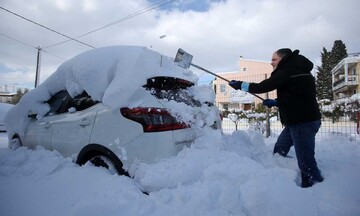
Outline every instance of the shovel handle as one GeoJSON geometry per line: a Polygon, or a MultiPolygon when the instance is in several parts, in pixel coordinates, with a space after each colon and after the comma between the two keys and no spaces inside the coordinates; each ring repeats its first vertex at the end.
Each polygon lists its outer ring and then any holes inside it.
{"type": "MultiPolygon", "coordinates": [[[[199,66],[192,63],[189,64],[191,65],[210,74],[219,78],[225,81],[229,82],[231,81],[227,79],[212,72],[199,66]]],[[[265,99],[255,94],[253,94],[249,92],[251,94],[261,100],[263,100],[265,99]]]]}
{"type": "Polygon", "coordinates": [[[229,80],[212,72],[197,65],[190,63],[191,65],[199,69],[204,71],[217,77],[225,81],[230,82],[229,80]]]}

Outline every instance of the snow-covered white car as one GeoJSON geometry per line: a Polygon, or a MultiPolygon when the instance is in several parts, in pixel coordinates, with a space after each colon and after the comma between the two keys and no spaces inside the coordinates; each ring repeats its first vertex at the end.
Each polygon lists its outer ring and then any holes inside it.
{"type": "Polygon", "coordinates": [[[209,105],[205,90],[193,84],[197,79],[192,72],[177,66],[172,59],[143,47],[117,46],[96,49],[83,53],[64,63],[40,86],[26,94],[16,106],[10,110],[5,120],[8,130],[9,148],[15,148],[19,146],[34,148],[39,145],[51,150],[56,150],[66,157],[71,157],[81,166],[89,161],[98,166],[102,166],[121,174],[129,175],[127,171],[132,162],[141,162],[152,163],[177,154],[184,146],[189,145],[196,139],[198,130],[202,128],[209,128],[221,130],[220,116],[215,106],[209,105]]]}

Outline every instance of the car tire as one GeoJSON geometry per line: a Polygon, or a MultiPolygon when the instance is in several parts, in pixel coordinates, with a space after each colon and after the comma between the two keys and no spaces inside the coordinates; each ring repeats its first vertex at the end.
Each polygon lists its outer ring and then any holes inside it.
{"type": "Polygon", "coordinates": [[[103,167],[107,169],[108,169],[111,174],[117,174],[118,172],[114,163],[110,159],[103,155],[98,155],[89,159],[89,160],[94,166],[99,167],[103,167]]]}
{"type": "Polygon", "coordinates": [[[13,138],[10,140],[9,140],[8,144],[8,148],[12,150],[15,150],[21,147],[22,145],[22,143],[19,137],[15,137],[13,138]]]}
{"type": "Polygon", "coordinates": [[[81,150],[78,156],[76,163],[80,165],[84,165],[85,163],[90,162],[96,166],[101,167],[107,168],[111,173],[116,173],[119,175],[124,175],[130,177],[130,175],[123,169],[123,165],[119,158],[110,150],[103,146],[98,144],[89,144],[81,150]]]}

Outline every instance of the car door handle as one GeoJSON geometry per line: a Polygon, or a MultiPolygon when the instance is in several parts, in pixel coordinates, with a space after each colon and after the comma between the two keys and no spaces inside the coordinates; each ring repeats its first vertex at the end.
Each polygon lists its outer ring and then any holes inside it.
{"type": "Polygon", "coordinates": [[[48,122],[47,121],[44,125],[44,128],[47,129],[51,127],[51,124],[48,122]]]}
{"type": "Polygon", "coordinates": [[[85,118],[83,119],[81,119],[79,123],[80,126],[84,127],[90,125],[90,123],[89,119],[85,118]]]}

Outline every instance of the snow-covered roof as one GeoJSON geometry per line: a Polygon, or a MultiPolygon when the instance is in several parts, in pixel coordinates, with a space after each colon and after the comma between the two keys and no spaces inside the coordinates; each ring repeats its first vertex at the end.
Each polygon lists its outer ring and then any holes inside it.
{"type": "Polygon", "coordinates": [[[353,63],[359,63],[360,61],[360,56],[358,55],[353,55],[355,56],[350,56],[341,60],[332,70],[332,73],[334,73],[339,70],[339,68],[346,64],[353,63]]]}
{"type": "Polygon", "coordinates": [[[0,96],[12,96],[16,95],[16,93],[8,92],[1,92],[0,90],[0,96]]]}

